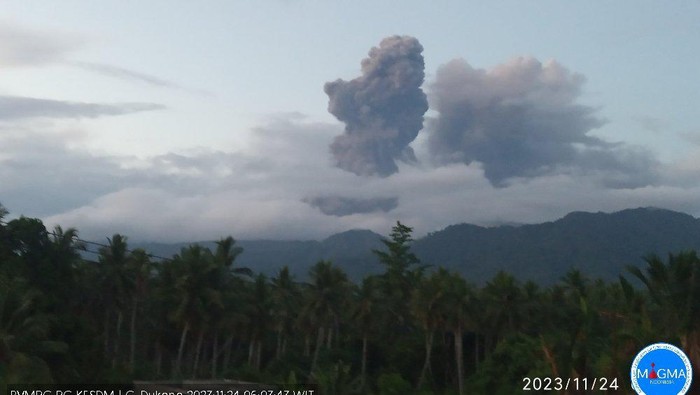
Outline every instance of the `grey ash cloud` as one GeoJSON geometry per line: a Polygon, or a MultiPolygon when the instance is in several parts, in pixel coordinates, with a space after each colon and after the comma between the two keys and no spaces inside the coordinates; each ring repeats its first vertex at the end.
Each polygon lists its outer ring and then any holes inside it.
{"type": "Polygon", "coordinates": [[[131,114],[131,113],[164,109],[165,106],[153,103],[124,103],[108,104],[77,102],[47,99],[15,96],[0,96],[0,120],[16,120],[20,119],[44,117],[49,118],[96,118],[102,116],[131,114]]]}
{"type": "Polygon", "coordinates": [[[476,161],[482,164],[486,178],[496,187],[505,187],[509,179],[517,177],[528,178],[560,172],[594,172],[611,175],[603,181],[611,186],[624,188],[645,185],[654,179],[652,168],[656,161],[648,154],[620,144],[613,144],[588,134],[606,122],[597,116],[595,108],[577,103],[585,80],[583,75],[572,72],[553,60],[544,64],[533,58],[520,57],[489,70],[475,69],[463,60],[454,60],[440,67],[431,88],[431,104],[439,114],[430,124],[429,149],[437,163],[469,163],[476,161]]]}
{"type": "Polygon", "coordinates": [[[318,196],[320,197],[309,198],[302,200],[313,207],[317,208],[325,215],[341,217],[356,214],[360,214],[376,212],[388,212],[398,207],[398,197],[392,197],[385,198],[379,197],[366,199],[352,198],[337,196],[318,196]]]}
{"type": "Polygon", "coordinates": [[[361,176],[374,175],[385,177],[398,171],[396,161],[415,162],[416,158],[412,149],[409,145],[416,137],[423,126],[423,116],[428,108],[427,98],[421,87],[424,80],[424,60],[422,54],[423,48],[417,39],[407,36],[392,36],[382,40],[379,46],[371,49],[368,57],[362,61],[362,75],[349,81],[339,79],[325,84],[324,91],[329,97],[328,111],[345,124],[345,133],[335,138],[330,147],[337,167],[361,176]]]}

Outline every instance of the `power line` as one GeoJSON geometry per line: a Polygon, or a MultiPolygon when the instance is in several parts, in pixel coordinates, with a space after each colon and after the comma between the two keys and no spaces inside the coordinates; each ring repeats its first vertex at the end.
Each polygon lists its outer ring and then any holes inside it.
{"type": "MultiPolygon", "coordinates": [[[[75,239],[77,241],[86,244],[94,245],[105,248],[111,248],[110,245],[92,241],[85,240],[81,239],[76,236],[75,239]]],[[[168,258],[160,256],[146,252],[147,257],[155,258],[167,261],[172,261],[172,258],[168,258]]],[[[140,249],[128,249],[128,248],[124,250],[130,253],[140,249]]],[[[57,236],[54,232],[47,232],[50,234],[57,236]]],[[[142,249],[141,249],[141,250],[146,251],[142,249]]],[[[85,250],[91,252],[91,251],[85,250]]]]}
{"type": "MultiPolygon", "coordinates": [[[[93,245],[105,248],[111,248],[110,244],[106,244],[82,239],[76,235],[72,237],[74,241],[84,244],[93,245]]],[[[158,255],[152,254],[146,251],[141,249],[146,252],[146,256],[150,258],[154,258],[169,262],[173,260],[172,258],[163,257],[158,255]]],[[[92,251],[83,246],[84,247],[79,250],[98,255],[101,253],[98,251],[92,251]]],[[[59,237],[59,234],[53,231],[46,230],[47,234],[51,235],[55,237],[59,237]]],[[[139,249],[130,249],[126,248],[124,252],[131,253],[139,249]]],[[[0,225],[8,225],[8,223],[0,219],[0,225]]]]}

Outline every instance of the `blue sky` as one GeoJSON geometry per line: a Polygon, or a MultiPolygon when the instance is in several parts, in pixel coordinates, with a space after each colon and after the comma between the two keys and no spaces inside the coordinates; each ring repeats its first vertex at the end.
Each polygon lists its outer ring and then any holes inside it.
{"type": "MultiPolygon", "coordinates": [[[[349,228],[368,228],[385,233],[397,219],[414,226],[419,235],[455,223],[540,222],[575,210],[608,211],[637,206],[660,206],[700,215],[700,121],[696,120],[700,93],[700,26],[698,1],[541,2],[331,2],[291,1],[255,2],[116,1],[4,2],[0,5],[0,40],[8,44],[0,52],[0,199],[13,215],[41,216],[47,223],[78,227],[85,237],[100,238],[121,231],[135,239],[162,240],[207,239],[230,233],[236,237],[319,238],[349,228]],[[421,86],[429,105],[422,128],[408,146],[417,158],[411,164],[394,155],[398,171],[387,175],[359,174],[343,164],[329,147],[351,128],[328,111],[329,99],[323,84],[340,79],[349,81],[364,75],[359,63],[388,36],[412,36],[422,44],[425,80],[421,86]],[[483,109],[482,100],[519,101],[520,108],[537,119],[496,106],[483,109]],[[552,84],[561,84],[568,97],[554,96],[552,84]],[[505,124],[518,142],[500,130],[505,124]],[[549,113],[572,115],[548,120],[549,113]],[[454,117],[467,110],[473,118],[454,117]],[[465,78],[475,85],[458,85],[465,78]],[[459,140],[446,139],[460,132],[459,140]],[[547,80],[554,72],[560,80],[547,80]]],[[[355,126],[365,138],[376,131],[364,124],[355,126]]]]}

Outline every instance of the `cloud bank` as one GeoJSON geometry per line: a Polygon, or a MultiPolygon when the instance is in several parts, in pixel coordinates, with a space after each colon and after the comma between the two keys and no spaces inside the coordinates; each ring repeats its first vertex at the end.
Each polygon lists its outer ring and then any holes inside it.
{"type": "Polygon", "coordinates": [[[428,109],[427,98],[421,88],[424,78],[424,60],[422,54],[423,48],[416,38],[405,36],[392,36],[382,40],[379,46],[371,49],[368,57],[362,61],[362,75],[350,81],[338,80],[326,83],[323,90],[329,97],[328,111],[345,124],[345,133],[335,138],[330,148],[337,167],[361,176],[374,175],[385,177],[398,172],[396,161],[415,162],[416,158],[412,149],[409,145],[416,137],[423,126],[423,115],[428,109]]]}
{"type": "Polygon", "coordinates": [[[128,165],[133,158],[96,155],[79,148],[81,136],[27,130],[0,134],[0,201],[15,215],[41,216],[49,226],[54,224],[77,227],[86,239],[102,239],[116,232],[125,233],[131,240],[172,241],[210,240],[230,234],[239,239],[322,239],[334,233],[351,229],[370,229],[386,235],[398,219],[416,229],[416,237],[458,222],[482,223],[507,222],[531,223],[556,219],[571,211],[611,211],[640,206],[657,206],[696,214],[700,212],[700,178],[695,157],[687,157],[677,165],[663,168],[664,183],[632,189],[607,188],[592,174],[547,174],[531,179],[514,179],[508,188],[495,188],[485,177],[481,163],[453,163],[438,167],[399,165],[400,172],[389,178],[361,177],[327,165],[325,157],[307,153],[322,150],[340,130],[336,125],[308,122],[296,116],[278,116],[255,129],[255,138],[247,151],[236,151],[233,147],[172,152],[145,159],[137,166],[128,165]],[[398,197],[398,204],[394,207],[391,197],[398,197]]]}
{"type": "Polygon", "coordinates": [[[0,57],[0,66],[7,67],[38,66],[53,63],[61,60],[69,53],[83,46],[83,40],[75,36],[57,32],[45,32],[17,26],[0,21],[0,57]]]}
{"type": "Polygon", "coordinates": [[[51,118],[96,118],[101,116],[130,114],[131,113],[164,109],[165,106],[153,103],[129,103],[107,104],[76,102],[14,96],[8,96],[0,95],[0,120],[13,120],[42,117],[51,118]]]}

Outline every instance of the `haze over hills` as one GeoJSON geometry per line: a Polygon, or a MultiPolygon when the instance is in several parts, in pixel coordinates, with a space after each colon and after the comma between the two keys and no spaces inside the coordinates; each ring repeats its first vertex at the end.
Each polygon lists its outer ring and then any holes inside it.
{"type": "MultiPolygon", "coordinates": [[[[235,265],[251,268],[254,272],[261,272],[272,276],[282,267],[287,265],[295,276],[299,279],[305,279],[310,268],[320,260],[330,260],[335,264],[341,266],[353,280],[358,280],[367,274],[381,272],[382,268],[375,256],[371,251],[383,247],[381,240],[383,236],[368,230],[348,230],[331,236],[321,241],[242,240],[237,240],[237,245],[243,247],[243,252],[236,260],[235,265]]],[[[177,243],[173,244],[157,243],[147,243],[145,244],[135,244],[131,247],[141,247],[153,254],[164,257],[169,257],[179,252],[181,248],[192,243],[177,243]]],[[[213,250],[217,247],[214,241],[199,242],[197,243],[213,250]]]]}
{"type": "MultiPolygon", "coordinates": [[[[700,250],[700,220],[683,213],[658,208],[637,208],[611,213],[573,212],[556,221],[530,225],[486,227],[468,224],[453,225],[416,240],[413,245],[413,250],[423,263],[444,267],[459,272],[472,282],[482,283],[487,281],[500,270],[508,271],[520,279],[549,284],[558,280],[572,267],[579,268],[592,278],[616,279],[619,274],[627,273],[625,267],[630,264],[641,265],[645,256],[653,252],[664,257],[667,253],[691,249],[700,250]]],[[[368,274],[381,272],[383,268],[370,250],[383,247],[380,235],[368,230],[352,230],[331,236],[322,241],[239,240],[238,244],[245,249],[236,261],[237,265],[249,267],[255,271],[273,275],[284,265],[288,265],[298,279],[305,279],[309,268],[320,259],[327,259],[342,267],[354,281],[368,274]]],[[[162,256],[172,256],[188,243],[170,244],[150,244],[132,246],[146,248],[149,252],[162,256]]],[[[213,248],[214,242],[204,242],[200,244],[213,248]]]]}

